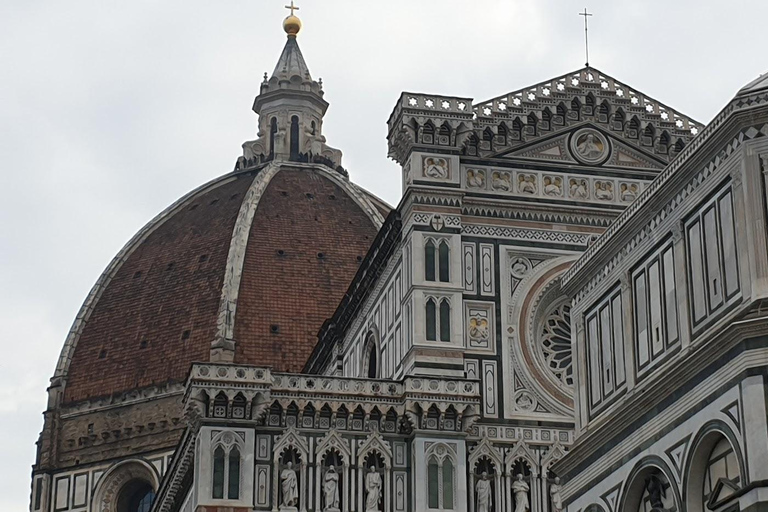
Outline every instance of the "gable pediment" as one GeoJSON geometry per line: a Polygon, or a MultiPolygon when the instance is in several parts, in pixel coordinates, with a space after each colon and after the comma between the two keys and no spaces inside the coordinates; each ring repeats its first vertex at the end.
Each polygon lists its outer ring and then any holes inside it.
{"type": "Polygon", "coordinates": [[[563,129],[561,132],[518,148],[505,149],[496,154],[488,154],[488,158],[543,160],[571,164],[580,164],[587,165],[592,167],[598,165],[657,171],[663,169],[665,162],[652,153],[643,148],[634,147],[612,133],[601,130],[599,126],[587,122],[577,127],[563,129]],[[591,135],[595,140],[600,139],[595,147],[595,156],[590,159],[586,159],[579,153],[580,149],[584,150],[587,140],[591,135]]]}

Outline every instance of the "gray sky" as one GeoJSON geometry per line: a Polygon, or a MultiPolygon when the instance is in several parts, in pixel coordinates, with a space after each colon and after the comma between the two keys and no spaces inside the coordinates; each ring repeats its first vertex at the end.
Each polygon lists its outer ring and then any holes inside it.
{"type": "MultiPolygon", "coordinates": [[[[256,118],[250,109],[264,71],[271,72],[286,39],[281,29],[285,0],[187,0],[77,1],[3,0],[0,4],[0,208],[0,336],[4,352],[0,368],[0,511],[20,511],[28,508],[30,471],[46,399],[45,390],[70,324],[92,284],[122,245],[147,221],[191,188],[231,170],[243,142],[255,137],[256,118]]],[[[401,90],[487,99],[582,67],[584,0],[488,0],[482,3],[463,0],[298,0],[304,28],[298,40],[314,78],[323,77],[329,107],[324,128],[329,144],[341,149],[352,179],[394,205],[400,197],[398,168],[386,158],[386,120],[401,90]]],[[[768,69],[768,59],[763,59],[768,2],[689,0],[589,0],[591,65],[701,122],[708,122],[742,85],[768,69]]]]}

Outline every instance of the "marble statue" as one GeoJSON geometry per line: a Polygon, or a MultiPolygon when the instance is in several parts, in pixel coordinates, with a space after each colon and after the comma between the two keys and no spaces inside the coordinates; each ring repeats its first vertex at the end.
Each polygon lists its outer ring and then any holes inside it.
{"type": "Polygon", "coordinates": [[[332,464],[325,474],[323,488],[325,503],[324,511],[326,512],[339,510],[339,475],[336,471],[335,468],[332,464]]]}
{"type": "Polygon", "coordinates": [[[298,482],[297,473],[293,468],[292,462],[288,462],[286,466],[281,473],[281,484],[283,496],[282,497],[282,507],[296,507],[298,502],[298,482]]]}
{"type": "Polygon", "coordinates": [[[549,490],[552,507],[552,512],[562,512],[563,508],[562,498],[560,494],[561,489],[560,480],[557,476],[550,485],[550,489],[549,490]]]}
{"type": "Polygon", "coordinates": [[[372,465],[369,472],[366,476],[365,481],[366,498],[365,499],[365,512],[378,512],[382,485],[381,476],[372,465]]]}
{"type": "Polygon", "coordinates": [[[477,505],[476,512],[490,512],[492,503],[491,488],[491,484],[488,479],[488,475],[485,471],[481,473],[481,477],[477,482],[476,487],[477,505]]]}
{"type": "Polygon", "coordinates": [[[515,499],[515,507],[514,512],[528,512],[530,509],[530,505],[528,496],[529,486],[524,480],[522,474],[518,474],[516,479],[512,485],[512,489],[515,499]]]}
{"type": "Polygon", "coordinates": [[[666,496],[666,491],[660,478],[655,475],[651,475],[646,479],[645,484],[649,497],[649,502],[653,510],[664,510],[663,500],[666,496]]]}

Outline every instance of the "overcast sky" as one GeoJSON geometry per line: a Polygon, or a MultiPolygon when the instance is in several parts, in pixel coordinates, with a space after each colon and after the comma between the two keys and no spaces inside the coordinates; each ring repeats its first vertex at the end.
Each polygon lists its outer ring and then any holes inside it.
{"type": "MultiPolygon", "coordinates": [[[[186,0],[76,1],[0,0],[0,256],[0,462],[0,511],[22,511],[28,508],[30,468],[46,402],[45,390],[70,324],[87,293],[111,258],[142,225],[187,191],[232,169],[243,141],[255,138],[256,117],[250,109],[263,73],[272,71],[286,38],[281,29],[285,0],[186,0]]],[[[386,156],[386,120],[401,90],[487,99],[580,68],[584,63],[582,0],[355,0],[303,0],[298,3],[304,26],[298,40],[314,78],[322,77],[330,106],[324,126],[329,145],[342,149],[352,179],[394,205],[399,199],[399,173],[386,156]]],[[[764,51],[768,2],[763,0],[718,2],[701,0],[589,0],[591,65],[699,121],[708,122],[741,86],[768,69],[764,51]]]]}

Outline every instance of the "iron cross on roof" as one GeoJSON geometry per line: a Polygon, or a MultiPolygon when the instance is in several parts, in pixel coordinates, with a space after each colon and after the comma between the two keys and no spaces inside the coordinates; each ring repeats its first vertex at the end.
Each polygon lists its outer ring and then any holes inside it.
{"type": "Polygon", "coordinates": [[[585,48],[586,58],[585,67],[589,67],[588,44],[588,17],[594,15],[588,12],[586,6],[583,13],[578,14],[584,16],[585,30],[585,48]]]}
{"type": "Polygon", "coordinates": [[[291,0],[291,4],[285,6],[286,9],[290,9],[291,13],[291,16],[295,15],[294,14],[294,10],[300,10],[300,8],[295,6],[294,4],[294,0],[291,0]]]}

